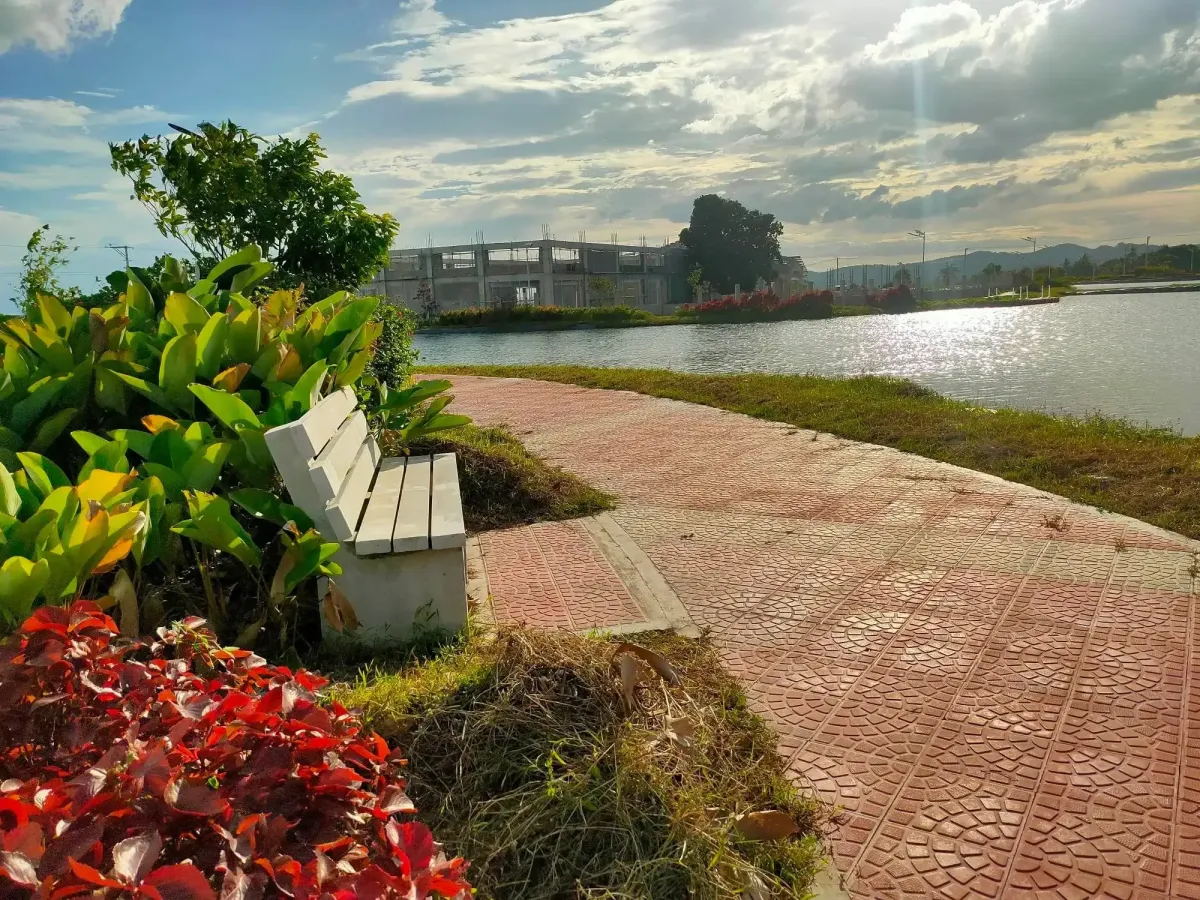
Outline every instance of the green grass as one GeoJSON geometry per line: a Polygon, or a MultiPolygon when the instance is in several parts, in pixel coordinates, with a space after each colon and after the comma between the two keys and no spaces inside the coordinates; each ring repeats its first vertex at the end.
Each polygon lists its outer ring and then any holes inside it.
{"type": "Polygon", "coordinates": [[[1140,427],[1126,421],[1099,417],[1080,419],[1007,409],[989,410],[948,399],[906,380],[878,377],[840,379],[789,375],[696,375],[654,370],[628,370],[562,366],[440,367],[439,372],[533,378],[600,388],[620,389],[703,404],[869,443],[883,445],[1020,482],[1078,501],[1130,516],[1193,538],[1200,538],[1200,438],[1184,437],[1169,430],[1140,427]]]}
{"type": "Polygon", "coordinates": [[[469,532],[475,533],[543,521],[554,521],[587,516],[613,508],[614,498],[529,452],[515,435],[503,428],[467,426],[420,440],[412,445],[411,451],[417,453],[457,453],[465,522],[469,532]]]}
{"type": "Polygon", "coordinates": [[[748,709],[740,686],[725,672],[711,643],[667,634],[645,635],[636,640],[667,657],[681,682],[671,687],[646,670],[632,710],[627,710],[611,667],[618,641],[507,629],[497,635],[468,638],[425,661],[378,662],[332,691],[337,700],[363,712],[366,724],[400,746],[410,760],[407,791],[447,851],[471,860],[470,878],[480,897],[552,900],[559,898],[740,898],[750,884],[761,884],[764,897],[804,898],[823,857],[819,833],[829,811],[801,795],[787,777],[774,732],[748,709]],[[801,827],[799,838],[751,843],[734,830],[733,815],[762,810],[783,810],[801,827]],[[688,718],[696,728],[690,748],[673,743],[663,732],[667,716],[688,718]]]}
{"type": "Polygon", "coordinates": [[[976,308],[1001,308],[1038,305],[1058,302],[1059,298],[1071,292],[1054,287],[1049,298],[1041,298],[1035,295],[1027,299],[1012,297],[992,297],[954,298],[942,300],[930,300],[918,301],[917,312],[976,308]]]}

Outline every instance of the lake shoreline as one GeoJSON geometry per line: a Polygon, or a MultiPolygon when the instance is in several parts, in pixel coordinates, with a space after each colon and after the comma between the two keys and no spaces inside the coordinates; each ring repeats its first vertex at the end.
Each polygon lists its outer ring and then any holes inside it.
{"type": "Polygon", "coordinates": [[[684,317],[672,315],[604,322],[598,321],[574,321],[569,319],[549,321],[501,322],[476,325],[438,325],[417,327],[416,334],[437,335],[503,333],[526,333],[605,330],[631,328],[697,325],[756,324],[801,321],[827,321],[831,319],[861,316],[885,316],[967,309],[1002,308],[1057,304],[1061,298],[1056,297],[1036,297],[1024,299],[1010,298],[973,298],[919,301],[916,309],[888,312],[861,305],[834,305],[832,316],[810,317],[759,317],[737,316],[684,317]]]}

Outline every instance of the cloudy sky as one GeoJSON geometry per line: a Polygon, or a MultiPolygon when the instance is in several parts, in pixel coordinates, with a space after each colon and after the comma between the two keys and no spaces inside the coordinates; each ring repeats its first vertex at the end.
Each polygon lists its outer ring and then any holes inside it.
{"type": "Polygon", "coordinates": [[[558,236],[660,241],[677,234],[698,194],[717,191],[778,215],[785,223],[784,250],[801,253],[815,266],[833,255],[883,263],[914,258],[913,228],[929,231],[931,256],[971,249],[1018,249],[1022,235],[1037,234],[1043,242],[1200,241],[1200,2],[1193,0],[308,0],[0,0],[0,302],[10,294],[22,242],[43,221],[77,239],[72,277],[84,284],[119,261],[105,243],[130,244],[143,262],[166,245],[108,165],[106,142],[165,131],[167,124],[231,118],[263,134],[321,132],[334,166],[352,175],[372,209],[391,211],[403,225],[399,244],[470,242],[481,229],[490,241],[538,238],[543,222],[558,236]]]}

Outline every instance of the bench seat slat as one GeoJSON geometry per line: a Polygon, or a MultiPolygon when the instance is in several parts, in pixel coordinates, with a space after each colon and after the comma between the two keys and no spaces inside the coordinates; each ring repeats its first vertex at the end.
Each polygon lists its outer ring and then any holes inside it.
{"type": "Polygon", "coordinates": [[[342,425],[312,463],[310,467],[320,501],[324,504],[334,500],[339,493],[342,485],[362,446],[368,438],[367,420],[361,411],[356,411],[342,425]]]}
{"type": "Polygon", "coordinates": [[[432,463],[431,455],[409,457],[404,484],[397,511],[393,539],[393,552],[398,553],[419,551],[430,549],[429,527],[430,523],[430,483],[432,463]]]}
{"type": "Polygon", "coordinates": [[[326,514],[338,540],[346,541],[354,538],[368,493],[380,460],[380,451],[373,438],[368,437],[361,447],[358,455],[335,500],[329,502],[326,508],[326,514]]]}
{"type": "Polygon", "coordinates": [[[391,553],[397,508],[406,474],[406,461],[402,458],[384,459],[379,468],[374,487],[355,540],[355,554],[363,556],[391,553]]]}
{"type": "Polygon", "coordinates": [[[455,454],[438,454],[433,457],[432,472],[432,495],[430,525],[431,549],[436,550],[459,548],[467,544],[455,454]]]}

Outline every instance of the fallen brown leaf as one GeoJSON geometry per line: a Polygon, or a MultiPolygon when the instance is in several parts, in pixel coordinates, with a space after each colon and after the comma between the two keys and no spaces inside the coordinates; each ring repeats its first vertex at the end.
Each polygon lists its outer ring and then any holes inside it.
{"type": "Polygon", "coordinates": [[[636,658],[627,654],[622,654],[614,660],[614,664],[617,668],[621,684],[621,690],[627,709],[632,710],[635,704],[634,691],[639,681],[639,676],[636,658]]]}
{"type": "Polygon", "coordinates": [[[788,814],[775,810],[768,810],[749,813],[738,817],[735,821],[739,830],[747,839],[762,841],[781,839],[798,833],[801,829],[788,814]]]}
{"type": "Polygon", "coordinates": [[[676,685],[680,683],[679,677],[669,662],[661,654],[643,647],[628,643],[622,643],[615,649],[614,658],[624,653],[631,653],[642,659],[649,665],[669,684],[676,685]]]}
{"type": "Polygon", "coordinates": [[[684,716],[680,717],[667,717],[665,732],[670,740],[679,745],[686,748],[692,745],[695,733],[695,723],[689,717],[684,716]]]}

